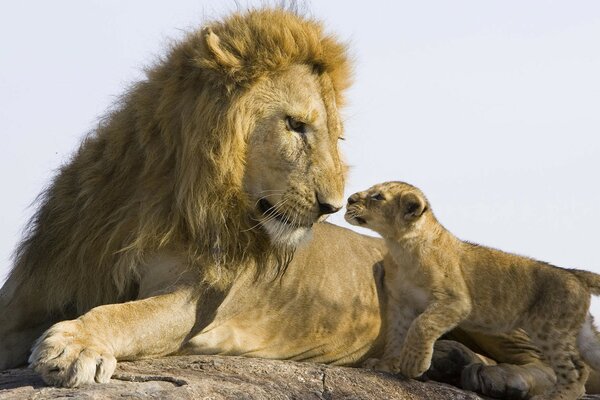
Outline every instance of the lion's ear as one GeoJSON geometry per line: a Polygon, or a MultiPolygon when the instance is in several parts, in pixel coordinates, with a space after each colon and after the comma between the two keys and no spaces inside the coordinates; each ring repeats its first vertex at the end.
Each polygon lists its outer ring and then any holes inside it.
{"type": "Polygon", "coordinates": [[[409,192],[401,196],[400,201],[400,211],[402,215],[405,220],[412,221],[418,219],[422,215],[426,208],[427,204],[426,200],[420,194],[413,192],[409,192]]]}
{"type": "Polygon", "coordinates": [[[206,46],[207,49],[214,60],[219,66],[228,70],[235,70],[240,68],[241,64],[240,60],[223,46],[219,37],[209,26],[203,30],[203,34],[206,46]]]}

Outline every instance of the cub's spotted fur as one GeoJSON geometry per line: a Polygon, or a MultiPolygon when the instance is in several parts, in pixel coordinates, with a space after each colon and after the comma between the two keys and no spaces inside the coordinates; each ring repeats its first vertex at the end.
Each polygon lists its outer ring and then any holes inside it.
{"type": "Polygon", "coordinates": [[[550,399],[574,399],[584,394],[588,370],[581,357],[595,369],[600,368],[600,344],[589,312],[590,294],[600,294],[600,276],[590,272],[556,267],[539,261],[462,241],[445,229],[436,219],[425,196],[416,187],[400,182],[386,182],[349,197],[346,219],[349,223],[369,228],[381,234],[388,246],[390,262],[386,264],[387,324],[385,353],[380,360],[368,360],[367,366],[390,372],[399,372],[408,377],[417,377],[426,372],[430,365],[434,342],[442,335],[458,325],[463,329],[488,333],[501,333],[521,328],[528,332],[556,373],[557,381],[554,391],[538,398],[550,399]]]}

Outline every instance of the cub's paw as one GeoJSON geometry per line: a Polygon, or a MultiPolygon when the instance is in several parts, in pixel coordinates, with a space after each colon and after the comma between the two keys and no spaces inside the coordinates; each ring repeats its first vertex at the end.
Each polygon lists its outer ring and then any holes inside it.
{"type": "Polygon", "coordinates": [[[32,353],[29,359],[30,366],[41,375],[46,384],[67,387],[75,387],[93,382],[105,383],[109,381],[116,367],[116,360],[111,351],[104,345],[85,332],[83,324],[79,319],[57,323],[49,329],[37,340],[32,349],[32,353]]]}
{"type": "Polygon", "coordinates": [[[432,351],[424,349],[419,349],[403,348],[399,361],[399,369],[401,374],[409,378],[417,378],[422,376],[429,368],[431,364],[431,355],[432,351]]]}
{"type": "Polygon", "coordinates": [[[383,358],[377,361],[374,366],[373,369],[384,372],[392,373],[394,374],[400,372],[400,359],[397,357],[389,357],[387,358],[383,358]]]}
{"type": "Polygon", "coordinates": [[[375,366],[379,363],[380,359],[376,358],[370,358],[366,360],[361,364],[361,366],[362,368],[367,369],[375,369],[375,366]]]}

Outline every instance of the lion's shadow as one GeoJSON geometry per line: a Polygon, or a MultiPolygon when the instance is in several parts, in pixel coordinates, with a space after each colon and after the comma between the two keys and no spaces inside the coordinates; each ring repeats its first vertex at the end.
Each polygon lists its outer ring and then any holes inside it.
{"type": "Polygon", "coordinates": [[[26,387],[30,387],[36,389],[47,387],[39,374],[28,368],[18,368],[2,371],[0,373],[0,398],[3,391],[8,390],[26,387]]]}

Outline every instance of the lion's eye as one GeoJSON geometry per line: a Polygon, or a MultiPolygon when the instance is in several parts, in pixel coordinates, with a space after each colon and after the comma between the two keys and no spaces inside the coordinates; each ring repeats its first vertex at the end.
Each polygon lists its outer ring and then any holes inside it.
{"type": "Polygon", "coordinates": [[[295,132],[301,134],[305,134],[307,129],[306,124],[290,116],[287,116],[285,120],[287,129],[295,132]]]}
{"type": "Polygon", "coordinates": [[[371,199],[377,201],[381,201],[385,200],[384,196],[380,193],[377,193],[370,196],[371,199]]]}

